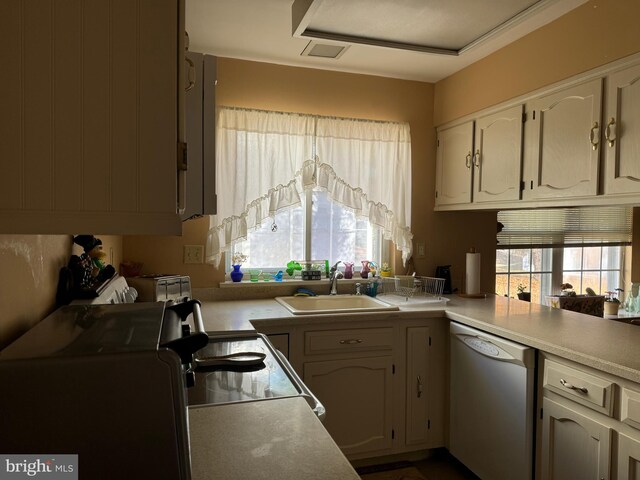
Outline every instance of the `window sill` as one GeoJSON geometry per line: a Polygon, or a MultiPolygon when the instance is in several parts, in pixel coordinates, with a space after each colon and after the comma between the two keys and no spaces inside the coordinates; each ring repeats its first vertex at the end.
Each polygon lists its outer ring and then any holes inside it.
{"type": "MultiPolygon", "coordinates": [[[[219,288],[242,288],[265,287],[274,286],[272,287],[285,286],[317,286],[321,285],[328,286],[329,280],[326,278],[319,280],[284,279],[280,283],[274,280],[264,281],[257,281],[253,282],[249,280],[239,282],[235,282],[228,280],[219,284],[219,288]]],[[[357,283],[364,283],[373,280],[373,278],[364,279],[359,277],[355,278],[349,279],[339,279],[338,284],[347,284],[354,285],[357,283]]]]}

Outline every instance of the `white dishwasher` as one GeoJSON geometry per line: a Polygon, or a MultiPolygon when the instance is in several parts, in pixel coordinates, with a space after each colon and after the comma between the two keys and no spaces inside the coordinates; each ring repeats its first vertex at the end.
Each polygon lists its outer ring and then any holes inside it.
{"type": "Polygon", "coordinates": [[[450,346],[451,363],[450,368],[450,453],[483,480],[532,480],[533,466],[535,349],[452,322],[450,326],[451,341],[450,346]]]}

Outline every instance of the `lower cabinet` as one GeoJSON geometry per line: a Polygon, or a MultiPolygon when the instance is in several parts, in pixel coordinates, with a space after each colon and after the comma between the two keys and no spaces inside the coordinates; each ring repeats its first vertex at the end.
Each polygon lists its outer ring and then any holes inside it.
{"type": "Polygon", "coordinates": [[[542,388],[542,411],[539,473],[537,479],[553,479],[640,480],[640,389],[638,384],[597,370],[546,354],[542,354],[544,378],[542,388]]]}
{"type": "Polygon", "coordinates": [[[394,315],[387,319],[354,321],[352,317],[329,323],[312,322],[283,326],[272,323],[259,329],[282,351],[288,350],[289,361],[308,387],[326,408],[326,415],[323,424],[345,455],[351,460],[363,460],[378,457],[445,447],[447,416],[447,354],[448,320],[442,318],[412,319],[401,321],[394,315]]]}
{"type": "Polygon", "coordinates": [[[345,455],[386,450],[391,448],[393,439],[392,426],[393,405],[392,396],[392,375],[393,363],[391,355],[365,358],[354,358],[330,361],[306,362],[303,367],[303,380],[326,408],[327,414],[324,425],[345,455]]]}
{"type": "Polygon", "coordinates": [[[542,469],[541,474],[542,479],[572,480],[579,479],[609,479],[611,450],[611,442],[612,428],[602,424],[594,419],[578,413],[545,397],[543,403],[543,413],[542,469]]]}
{"type": "Polygon", "coordinates": [[[423,444],[429,441],[431,426],[429,407],[430,371],[430,350],[429,346],[430,340],[430,331],[429,327],[416,326],[407,328],[407,372],[406,395],[406,445],[423,444]]]}
{"type": "Polygon", "coordinates": [[[624,434],[619,434],[618,439],[618,445],[617,480],[640,480],[640,439],[631,437],[624,434]]]}

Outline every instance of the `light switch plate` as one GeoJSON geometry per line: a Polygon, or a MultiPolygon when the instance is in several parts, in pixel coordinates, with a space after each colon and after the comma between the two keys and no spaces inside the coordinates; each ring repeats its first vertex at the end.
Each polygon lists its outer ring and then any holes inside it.
{"type": "Polygon", "coordinates": [[[185,245],[183,249],[183,264],[203,264],[204,249],[204,245],[185,245]]]}
{"type": "Polygon", "coordinates": [[[416,256],[420,258],[425,256],[425,242],[418,242],[416,243],[416,247],[417,253],[416,251],[416,256]]]}

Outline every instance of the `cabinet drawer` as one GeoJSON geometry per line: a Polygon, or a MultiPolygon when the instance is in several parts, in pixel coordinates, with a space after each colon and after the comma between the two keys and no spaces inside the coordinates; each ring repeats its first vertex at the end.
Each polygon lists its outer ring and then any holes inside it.
{"type": "Polygon", "coordinates": [[[621,397],[621,421],[635,428],[640,430],[640,393],[636,391],[625,388],[622,388],[621,397]]]}
{"type": "Polygon", "coordinates": [[[544,388],[579,403],[608,416],[612,416],[613,408],[613,382],[609,380],[587,373],[570,366],[546,360],[544,368],[544,388]]]}
{"type": "Polygon", "coordinates": [[[371,350],[391,350],[393,345],[393,329],[390,327],[386,328],[355,329],[345,330],[319,331],[305,332],[305,354],[335,353],[340,352],[371,350]]]}

